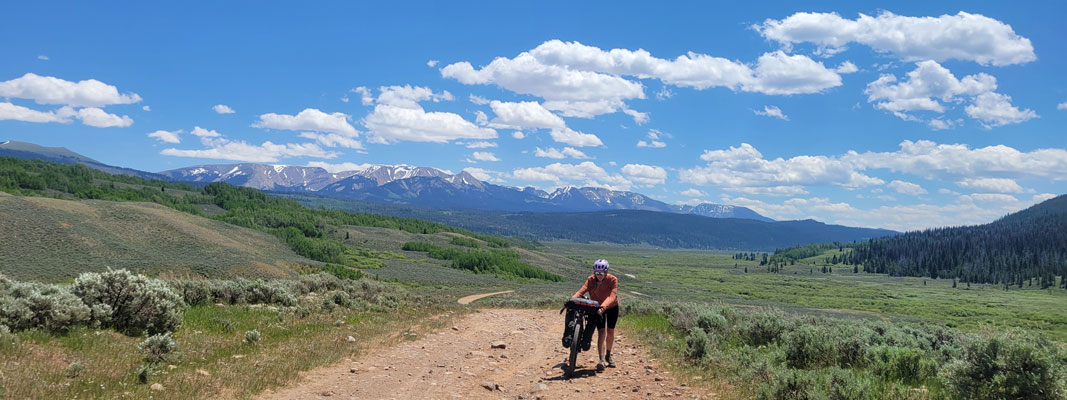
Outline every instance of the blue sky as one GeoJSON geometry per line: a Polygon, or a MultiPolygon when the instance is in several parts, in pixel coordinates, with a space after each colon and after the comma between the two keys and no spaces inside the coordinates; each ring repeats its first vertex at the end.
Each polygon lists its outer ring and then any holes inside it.
{"type": "Polygon", "coordinates": [[[678,4],[669,6],[616,2],[483,3],[460,6],[438,2],[395,4],[241,2],[160,4],[8,2],[0,6],[0,34],[7,39],[0,51],[0,139],[66,147],[109,164],[156,171],[200,164],[244,161],[345,169],[368,163],[421,165],[471,173],[493,183],[549,189],[569,185],[593,185],[640,192],[669,203],[713,202],[746,206],[777,219],[813,218],[831,223],[904,229],[982,223],[1064,192],[1067,173],[1067,86],[1062,3],[894,2],[875,7],[835,1],[802,8],[791,2],[758,5],[678,4]]]}

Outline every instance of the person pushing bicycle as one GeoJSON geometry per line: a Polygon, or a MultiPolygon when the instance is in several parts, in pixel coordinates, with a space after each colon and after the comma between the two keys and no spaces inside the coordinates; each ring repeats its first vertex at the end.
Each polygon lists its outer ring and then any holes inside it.
{"type": "Polygon", "coordinates": [[[596,327],[598,336],[597,347],[599,355],[599,361],[596,367],[598,371],[603,371],[605,366],[614,368],[615,364],[611,355],[611,350],[613,345],[615,329],[619,314],[617,293],[618,281],[614,275],[608,273],[609,263],[603,259],[598,259],[593,266],[593,274],[587,279],[583,285],[572,297],[580,297],[588,292],[590,299],[599,302],[600,306],[597,310],[597,319],[589,324],[596,327]]]}

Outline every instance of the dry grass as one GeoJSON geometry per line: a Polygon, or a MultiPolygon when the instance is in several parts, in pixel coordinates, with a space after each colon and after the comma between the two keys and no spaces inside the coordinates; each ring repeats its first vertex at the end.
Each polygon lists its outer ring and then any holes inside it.
{"type": "Polygon", "coordinates": [[[0,199],[0,254],[0,265],[8,266],[3,273],[14,278],[57,282],[71,279],[81,272],[105,270],[109,267],[124,268],[152,275],[230,278],[235,277],[259,277],[266,278],[294,276],[291,264],[311,264],[315,263],[293,253],[285,244],[269,234],[183,213],[152,203],[59,200],[47,198],[5,196],[0,199]]]}
{"type": "Polygon", "coordinates": [[[337,362],[370,349],[410,339],[404,332],[424,332],[446,326],[462,311],[447,312],[443,307],[410,308],[383,313],[340,311],[301,318],[291,314],[262,307],[232,307],[212,306],[193,308],[187,311],[184,326],[175,336],[179,347],[177,353],[157,366],[147,385],[139,383],[136,375],[145,358],[136,350],[140,339],[127,337],[113,332],[78,329],[64,336],[56,337],[34,332],[22,332],[0,347],[0,398],[23,399],[124,398],[137,399],[162,398],[247,398],[268,388],[275,388],[299,380],[302,371],[337,362]],[[244,331],[256,329],[262,333],[262,338],[255,346],[244,342],[244,331]],[[84,367],[77,376],[72,376],[72,363],[78,363],[84,367]],[[151,389],[153,383],[160,383],[165,388],[158,392],[151,389]],[[347,342],[346,336],[357,338],[356,342],[347,342]]]}

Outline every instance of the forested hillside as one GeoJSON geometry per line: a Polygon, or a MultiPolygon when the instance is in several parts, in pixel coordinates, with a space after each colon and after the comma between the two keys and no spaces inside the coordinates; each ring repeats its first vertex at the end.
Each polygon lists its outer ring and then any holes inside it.
{"type": "MultiPolygon", "coordinates": [[[[874,239],[856,246],[845,262],[863,264],[865,270],[897,276],[927,276],[935,278],[957,278],[960,282],[989,283],[1008,285],[1039,285],[1044,288],[1057,285],[1056,276],[1067,276],[1067,194],[1049,200],[991,223],[977,226],[942,228],[907,233],[897,236],[874,239]]],[[[1061,280],[1058,285],[1067,289],[1067,280],[1061,280]]]]}
{"type": "Polygon", "coordinates": [[[294,252],[309,259],[326,263],[318,267],[341,277],[356,278],[361,274],[352,268],[375,268],[381,266],[382,260],[393,256],[382,252],[345,246],[340,238],[333,235],[342,226],[349,225],[395,229],[416,233],[454,232],[481,239],[496,247],[522,246],[533,247],[535,243],[479,233],[424,220],[330,210],[309,209],[292,200],[267,196],[256,189],[235,187],[222,183],[216,183],[200,188],[122,175],[111,175],[79,164],[68,165],[6,157],[0,157],[0,191],[18,195],[79,199],[152,202],[195,215],[209,214],[211,219],[270,233],[285,242],[294,252]]]}
{"type": "Polygon", "coordinates": [[[851,242],[895,234],[894,231],[830,225],[811,220],[766,222],[752,219],[730,218],[711,218],[697,215],[635,210],[624,210],[589,212],[511,212],[472,210],[441,210],[403,205],[384,204],[361,201],[349,201],[299,194],[277,194],[295,199],[308,206],[395,215],[406,215],[487,233],[537,240],[569,240],[579,242],[604,242],[624,244],[646,244],[668,248],[759,250],[766,251],[781,247],[833,241],[851,242]]]}

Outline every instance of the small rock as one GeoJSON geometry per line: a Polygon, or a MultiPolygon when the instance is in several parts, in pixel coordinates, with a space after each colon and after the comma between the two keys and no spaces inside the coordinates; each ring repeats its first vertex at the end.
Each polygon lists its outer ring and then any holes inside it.
{"type": "Polygon", "coordinates": [[[548,386],[546,384],[542,383],[537,383],[539,384],[534,385],[532,389],[531,388],[530,393],[536,393],[545,390],[547,390],[548,386]]]}
{"type": "Polygon", "coordinates": [[[352,343],[356,342],[356,339],[352,336],[347,336],[345,340],[350,343],[352,343]]]}
{"type": "Polygon", "coordinates": [[[155,383],[150,386],[151,390],[156,391],[162,391],[165,389],[163,385],[159,383],[155,383]]]}
{"type": "Polygon", "coordinates": [[[202,376],[211,376],[210,372],[207,371],[203,369],[197,369],[195,372],[198,374],[202,376]]]}
{"type": "Polygon", "coordinates": [[[358,370],[355,368],[351,368],[350,371],[350,373],[357,373],[358,370]]]}
{"type": "Polygon", "coordinates": [[[483,387],[491,391],[498,390],[498,385],[495,383],[488,381],[483,381],[481,385],[483,387]]]}
{"type": "Polygon", "coordinates": [[[491,348],[498,349],[505,349],[506,347],[506,343],[502,341],[491,342],[491,348]]]}
{"type": "Polygon", "coordinates": [[[233,355],[232,358],[237,359],[241,359],[245,357],[245,355],[233,355]]]}
{"type": "Polygon", "coordinates": [[[458,327],[454,326],[453,326],[450,328],[454,331],[458,331],[459,329],[458,327]]]}
{"type": "Polygon", "coordinates": [[[167,366],[168,369],[172,370],[177,368],[178,367],[172,364],[167,366]]]}
{"type": "Polygon", "coordinates": [[[658,377],[653,378],[655,379],[653,380],[657,382],[662,381],[662,378],[657,376],[658,377]]]}

